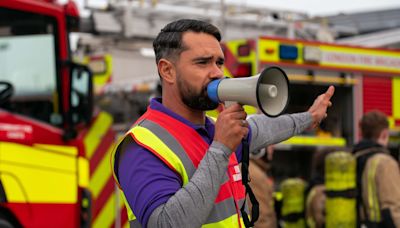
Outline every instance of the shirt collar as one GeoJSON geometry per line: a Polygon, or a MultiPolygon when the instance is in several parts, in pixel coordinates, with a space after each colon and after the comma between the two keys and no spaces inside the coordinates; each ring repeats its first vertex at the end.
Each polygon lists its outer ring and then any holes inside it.
{"type": "Polygon", "coordinates": [[[197,131],[205,128],[206,131],[210,133],[210,132],[214,132],[214,127],[213,123],[208,119],[210,118],[206,118],[205,125],[203,126],[194,124],[188,120],[176,113],[166,107],[162,104],[162,98],[158,97],[159,98],[155,98],[151,99],[150,104],[150,108],[164,113],[172,117],[189,126],[197,131]]]}

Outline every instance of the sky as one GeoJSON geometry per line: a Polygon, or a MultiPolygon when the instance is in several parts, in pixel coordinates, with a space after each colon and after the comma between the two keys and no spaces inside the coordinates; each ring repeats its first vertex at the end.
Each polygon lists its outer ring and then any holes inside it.
{"type": "MultiPolygon", "coordinates": [[[[322,16],[333,15],[341,13],[349,13],[369,11],[384,9],[400,8],[400,0],[222,0],[227,3],[232,2],[242,4],[253,5],[257,6],[258,5],[271,7],[275,9],[278,9],[294,11],[306,13],[311,16],[322,16]]],[[[96,5],[100,4],[104,4],[108,0],[86,0],[91,4],[96,5]]],[[[79,5],[83,5],[83,0],[76,0],[79,5]]],[[[221,0],[213,0],[218,2],[221,0]]],[[[146,1],[151,1],[149,0],[143,0],[146,1]]]]}

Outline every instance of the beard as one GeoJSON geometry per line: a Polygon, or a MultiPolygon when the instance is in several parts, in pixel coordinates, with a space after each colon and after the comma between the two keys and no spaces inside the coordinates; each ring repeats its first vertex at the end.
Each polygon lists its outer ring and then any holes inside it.
{"type": "Polygon", "coordinates": [[[209,110],[213,110],[217,108],[218,107],[218,103],[213,102],[208,96],[206,91],[207,87],[204,87],[200,92],[196,92],[196,89],[188,83],[181,77],[179,77],[178,82],[178,87],[180,95],[184,104],[193,109],[198,110],[206,111],[209,110]]]}

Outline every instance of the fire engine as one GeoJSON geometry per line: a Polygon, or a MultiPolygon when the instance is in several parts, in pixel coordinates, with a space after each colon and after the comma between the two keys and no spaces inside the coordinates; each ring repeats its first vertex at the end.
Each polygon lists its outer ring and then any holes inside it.
{"type": "Polygon", "coordinates": [[[119,227],[127,224],[127,216],[122,201],[116,193],[109,163],[109,154],[113,147],[115,134],[111,127],[113,120],[110,115],[93,108],[92,73],[86,66],[72,62],[68,36],[79,24],[79,14],[76,6],[71,0],[62,5],[50,0],[0,0],[0,226],[5,227],[119,227]]]}
{"type": "Polygon", "coordinates": [[[359,135],[357,124],[362,114],[367,111],[374,109],[379,109],[389,116],[391,136],[390,147],[394,150],[398,150],[400,131],[400,50],[393,50],[350,46],[273,37],[262,36],[254,39],[246,39],[226,41],[222,45],[225,56],[224,74],[231,77],[245,77],[258,74],[264,67],[277,66],[281,68],[287,73],[290,83],[290,95],[287,113],[305,111],[309,107],[317,96],[325,91],[329,85],[334,85],[336,89],[332,101],[333,105],[328,111],[328,117],[321,124],[319,129],[301,134],[275,146],[279,152],[274,154],[273,171],[277,182],[288,177],[301,177],[308,180],[310,172],[312,152],[324,147],[336,147],[340,148],[352,146],[358,139],[359,135]]]}

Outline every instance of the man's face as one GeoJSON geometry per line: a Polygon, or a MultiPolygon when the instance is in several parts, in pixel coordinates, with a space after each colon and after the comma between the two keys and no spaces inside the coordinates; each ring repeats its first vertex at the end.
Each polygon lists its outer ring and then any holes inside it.
{"type": "Polygon", "coordinates": [[[176,74],[177,84],[180,96],[185,105],[196,110],[211,110],[217,108],[218,105],[210,100],[207,95],[207,85],[214,79],[223,77],[222,65],[224,61],[224,57],[219,43],[213,36],[203,33],[186,32],[183,36],[183,45],[187,48],[181,54],[175,65],[176,67],[176,74]]]}

